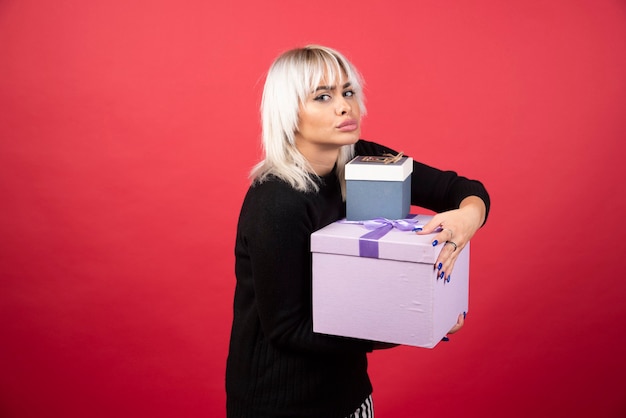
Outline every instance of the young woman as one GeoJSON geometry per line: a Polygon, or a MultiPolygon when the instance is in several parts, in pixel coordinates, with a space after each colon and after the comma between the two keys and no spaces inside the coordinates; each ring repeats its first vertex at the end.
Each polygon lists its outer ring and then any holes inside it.
{"type": "MultiPolygon", "coordinates": [[[[340,418],[373,415],[371,398],[372,388],[367,371],[367,352],[391,346],[370,341],[315,334],[312,330],[311,274],[310,237],[311,233],[345,216],[344,164],[356,155],[379,155],[396,152],[389,148],[359,139],[361,118],[365,111],[360,76],[353,66],[340,52],[321,46],[310,46],[284,52],[271,66],[265,82],[261,109],[264,158],[251,172],[252,183],[241,208],[235,245],[237,281],[234,300],[234,315],[226,375],[227,405],[228,417],[249,417],[340,418]]],[[[485,221],[489,207],[489,196],[480,182],[414,162],[412,189],[412,204],[438,212],[421,233],[431,233],[438,227],[444,228],[432,237],[444,246],[434,267],[447,277],[451,274],[458,254],[485,221]]],[[[457,331],[464,323],[462,315],[450,333],[457,331]]]]}

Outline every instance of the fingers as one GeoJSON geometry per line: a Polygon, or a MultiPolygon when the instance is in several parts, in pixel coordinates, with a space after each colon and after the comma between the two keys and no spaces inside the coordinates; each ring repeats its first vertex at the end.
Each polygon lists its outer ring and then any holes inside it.
{"type": "Polygon", "coordinates": [[[432,217],[429,222],[415,232],[419,235],[435,234],[431,242],[433,246],[443,245],[434,266],[437,274],[437,279],[444,279],[449,282],[456,259],[466,244],[468,235],[463,223],[459,218],[460,211],[454,210],[437,214],[432,217]]]}
{"type": "Polygon", "coordinates": [[[453,327],[448,333],[449,334],[453,334],[460,330],[463,327],[465,319],[465,313],[463,313],[458,316],[457,322],[453,327]]]}
{"type": "Polygon", "coordinates": [[[444,279],[448,282],[450,281],[455,262],[458,257],[458,254],[455,250],[454,254],[449,252],[453,251],[450,246],[445,246],[439,255],[434,267],[436,268],[437,279],[444,279]],[[447,255],[443,253],[448,253],[447,255]]]}
{"type": "MultiPolygon", "coordinates": [[[[431,220],[422,227],[418,232],[418,234],[430,234],[434,232],[443,232],[442,223],[442,221],[440,217],[440,214],[433,216],[431,220]]],[[[443,238],[443,234],[439,234],[442,235],[443,238]]]]}
{"type": "Polygon", "coordinates": [[[463,234],[462,228],[451,221],[444,224],[444,220],[441,214],[435,216],[427,223],[422,227],[415,230],[418,235],[424,235],[436,233],[432,241],[434,247],[442,243],[449,242],[453,242],[455,247],[460,247],[461,245],[463,234]],[[454,239],[458,239],[455,242],[454,239]]]}

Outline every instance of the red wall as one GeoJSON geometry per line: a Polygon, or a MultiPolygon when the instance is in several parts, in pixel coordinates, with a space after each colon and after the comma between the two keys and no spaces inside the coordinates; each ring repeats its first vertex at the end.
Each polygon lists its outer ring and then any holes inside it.
{"type": "Polygon", "coordinates": [[[465,329],[433,350],[403,347],[370,356],[378,418],[405,417],[575,416],[622,417],[626,414],[624,227],[624,142],[626,131],[626,4],[619,0],[495,1],[316,2],[272,1],[59,1],[7,0],[0,2],[0,415],[4,417],[224,417],[224,374],[234,285],[233,248],[236,221],[249,169],[259,156],[258,110],[264,70],[281,50],[308,43],[324,43],[346,52],[366,78],[369,111],[362,136],[393,146],[427,163],[484,180],[493,197],[490,221],[473,241],[470,311],[465,329]]]}

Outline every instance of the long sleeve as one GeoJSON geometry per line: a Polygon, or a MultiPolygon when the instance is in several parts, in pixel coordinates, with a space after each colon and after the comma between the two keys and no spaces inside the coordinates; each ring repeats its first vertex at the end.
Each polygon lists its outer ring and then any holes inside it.
{"type": "MultiPolygon", "coordinates": [[[[477,196],[484,201],[486,208],[486,220],[490,207],[490,197],[483,184],[476,180],[471,180],[452,171],[443,171],[414,160],[413,165],[413,171],[411,175],[411,204],[439,212],[458,208],[462,200],[469,196],[477,196]]],[[[357,155],[380,155],[384,153],[390,153],[397,154],[397,151],[375,143],[361,140],[356,145],[355,150],[357,155]]]]}

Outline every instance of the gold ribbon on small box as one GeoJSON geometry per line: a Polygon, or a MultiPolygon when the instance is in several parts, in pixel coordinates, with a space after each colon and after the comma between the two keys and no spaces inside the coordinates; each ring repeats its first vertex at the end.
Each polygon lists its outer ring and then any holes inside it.
{"type": "Polygon", "coordinates": [[[361,159],[362,162],[374,162],[386,164],[391,164],[396,162],[400,160],[403,156],[403,152],[401,152],[396,155],[389,153],[385,153],[380,156],[366,156],[361,159]]]}

